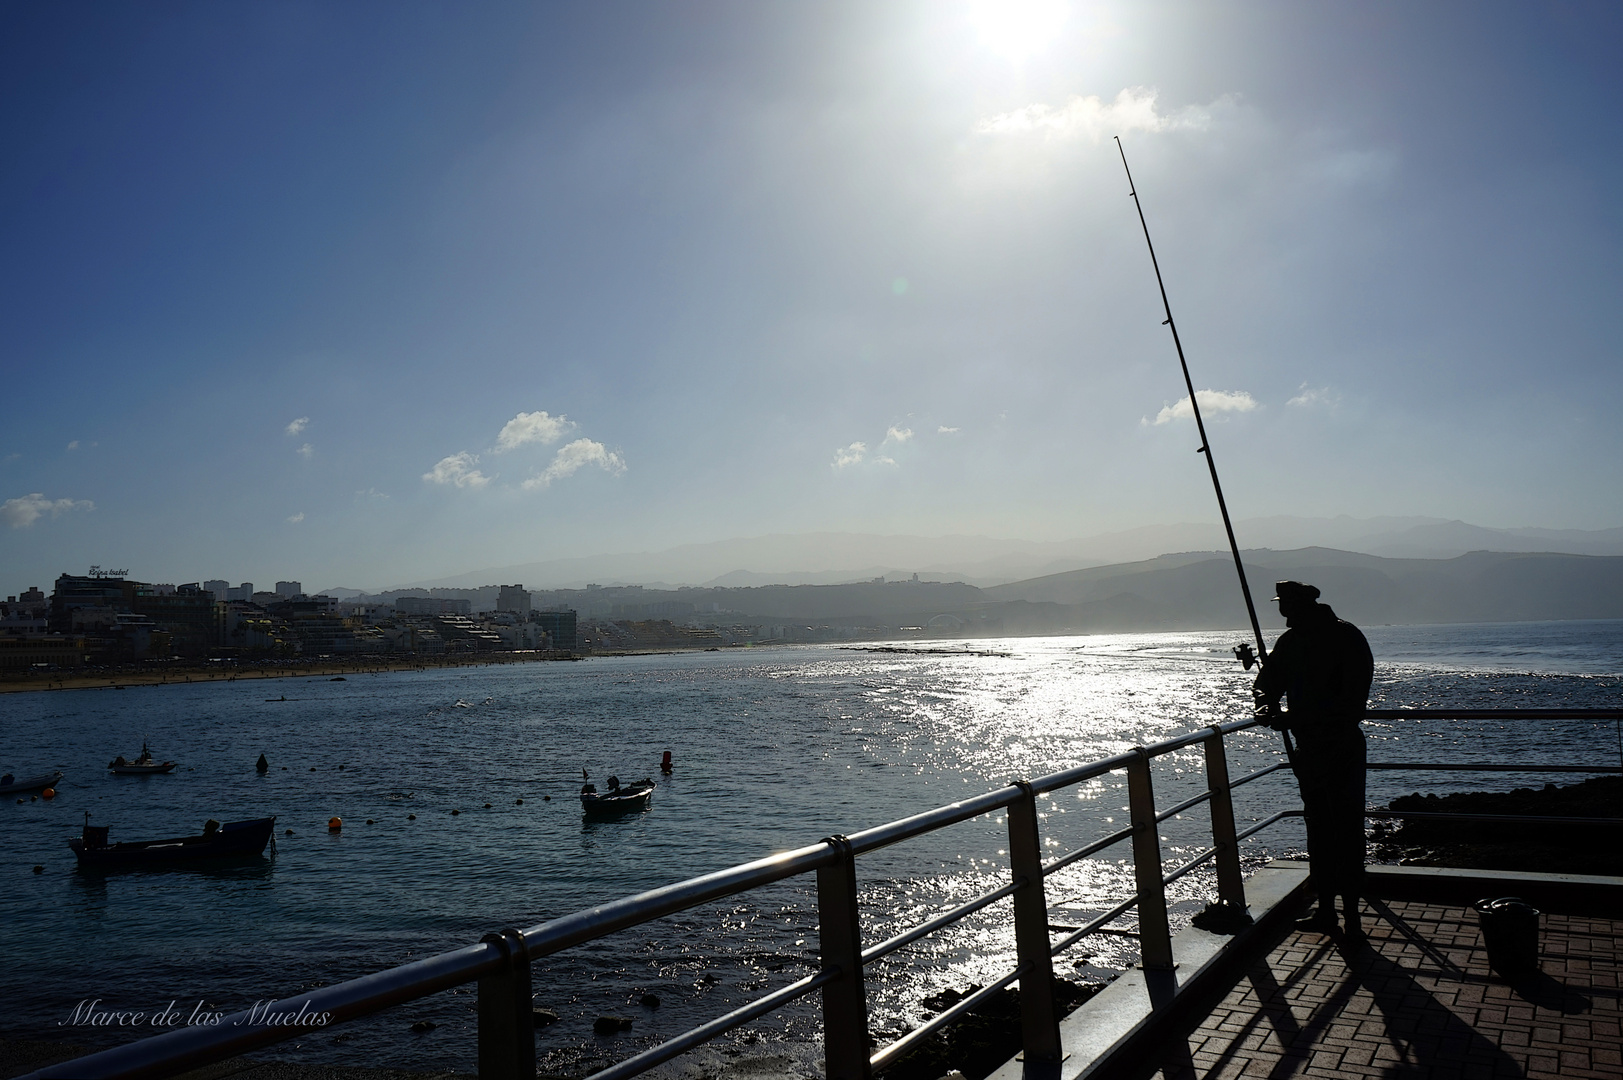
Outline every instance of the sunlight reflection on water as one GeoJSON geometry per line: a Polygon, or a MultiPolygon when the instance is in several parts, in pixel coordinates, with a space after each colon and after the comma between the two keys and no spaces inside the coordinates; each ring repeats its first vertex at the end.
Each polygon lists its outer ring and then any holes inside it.
{"type": "MultiPolygon", "coordinates": [[[[1249,680],[1228,653],[1239,632],[1055,638],[971,643],[968,655],[809,647],[354,676],[344,683],[197,684],[146,690],[7,695],[0,700],[6,769],[67,773],[55,802],[1,806],[0,861],[12,874],[0,900],[8,1029],[31,1038],[63,1038],[58,1022],[84,997],[141,1009],[195,997],[232,1009],[464,944],[501,925],[529,925],[605,900],[875,824],[1247,714],[1249,680]],[[279,815],[276,862],[230,870],[100,876],[77,874],[64,845],[89,810],[124,839],[193,832],[203,819],[279,815]],[[662,750],[674,750],[677,771],[659,782],[651,811],[622,821],[582,822],[575,797],[583,766],[595,777],[653,775],[662,750]],[[104,763],[145,740],[184,767],[170,777],[110,777],[104,763]],[[251,769],[261,750],[275,765],[266,778],[251,769]],[[348,824],[334,837],[323,826],[335,812],[348,824]]],[[[790,882],[648,925],[537,964],[537,1001],[564,1016],[539,1036],[547,1067],[565,1071],[649,1045],[815,968],[817,920],[808,882],[790,882]],[[603,1011],[636,1016],[630,1035],[595,1037],[590,1020],[603,1011]],[[645,990],[664,999],[657,1013],[635,1004],[645,990]]],[[[1379,628],[1369,633],[1379,660],[1375,704],[1521,706],[1616,704],[1623,623],[1459,628],[1379,628]]],[[[859,864],[865,942],[872,944],[1007,879],[1005,824],[995,815],[863,857],[859,864]]],[[[918,1022],[931,992],[997,978],[1013,963],[1006,901],[873,966],[870,997],[880,1029],[918,1022]]],[[[294,1060],[472,1069],[473,995],[465,989],[278,1050],[294,1060]],[[418,1018],[440,1024],[426,1036],[405,1031],[418,1018]]],[[[1462,722],[1435,727],[1370,721],[1372,756],[1506,756],[1567,760],[1611,752],[1611,728],[1462,722]]],[[[1117,773],[1043,799],[1044,854],[1052,858],[1126,823],[1124,778],[1117,773]]],[[[1076,926],[1133,891],[1125,846],[1066,868],[1048,880],[1055,923],[1076,926]]],[[[1094,979],[1133,960],[1133,939],[1117,935],[1092,938],[1061,959],[1061,974],[1094,979]]],[[[1161,806],[1204,790],[1199,747],[1161,758],[1153,773],[1161,806]]],[[[799,1047],[816,1031],[816,1005],[808,1002],[733,1038],[799,1047]]],[[[1229,740],[1234,775],[1278,761],[1278,736],[1260,729],[1229,740]]],[[[1169,865],[1200,851],[1207,820],[1200,808],[1163,827],[1169,865]]],[[[1243,789],[1242,824],[1295,803],[1284,776],[1243,789]]],[[[1374,774],[1370,798],[1472,784],[1461,777],[1374,774]]],[[[1171,888],[1175,921],[1185,921],[1212,893],[1209,869],[1171,888]]],[[[1252,862],[1301,843],[1295,824],[1248,844],[1252,862]]]]}

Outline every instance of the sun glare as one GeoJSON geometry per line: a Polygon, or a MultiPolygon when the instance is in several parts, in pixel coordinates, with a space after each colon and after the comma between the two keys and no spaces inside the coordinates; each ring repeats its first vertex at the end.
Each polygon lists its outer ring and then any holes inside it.
{"type": "Polygon", "coordinates": [[[970,5],[969,15],[984,47],[1012,61],[1018,62],[1043,49],[1056,35],[1066,16],[1066,8],[1062,0],[978,0],[970,5]]]}

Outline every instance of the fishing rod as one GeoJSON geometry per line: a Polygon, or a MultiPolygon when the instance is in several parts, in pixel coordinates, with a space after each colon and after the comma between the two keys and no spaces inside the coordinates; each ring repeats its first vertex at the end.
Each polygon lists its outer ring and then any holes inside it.
{"type": "MultiPolygon", "coordinates": [[[[1228,510],[1196,395],[1144,214],[1119,136],[1115,137],[1151,258],[1166,316],[1162,324],[1170,328],[1188,393],[1201,444],[1197,451],[1205,456],[1256,642],[1255,654],[1247,642],[1235,647],[1234,652],[1248,671],[1254,663],[1266,662],[1267,650],[1228,510]]],[[[1288,733],[1282,730],[1288,755],[1294,753],[1288,733]]]]}

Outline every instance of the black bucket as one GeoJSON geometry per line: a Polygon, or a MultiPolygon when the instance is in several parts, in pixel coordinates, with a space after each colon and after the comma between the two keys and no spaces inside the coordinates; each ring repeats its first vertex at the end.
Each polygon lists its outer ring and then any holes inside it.
{"type": "Polygon", "coordinates": [[[1516,897],[1479,900],[1474,906],[1478,914],[1491,968],[1505,979],[1514,979],[1538,973],[1539,925],[1540,911],[1516,897]]]}

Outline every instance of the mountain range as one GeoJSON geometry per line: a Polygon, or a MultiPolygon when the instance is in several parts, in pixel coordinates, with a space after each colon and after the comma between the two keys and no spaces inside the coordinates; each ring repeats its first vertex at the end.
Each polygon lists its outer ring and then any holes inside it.
{"type": "MultiPolygon", "coordinates": [[[[835,584],[917,574],[921,580],[956,581],[987,588],[1084,569],[1150,560],[1169,553],[1226,549],[1226,538],[1216,522],[1151,526],[1060,541],[1031,541],[960,535],[937,537],[843,533],[779,534],[676,546],[656,551],[608,553],[506,565],[408,583],[398,588],[470,588],[495,583],[521,583],[531,589],[580,589],[588,584],[722,587],[835,584]]],[[[1289,550],[1316,547],[1394,559],[1449,559],[1471,552],[1539,552],[1601,556],[1623,555],[1623,528],[1599,530],[1499,529],[1427,517],[1317,518],[1279,516],[1238,521],[1235,532],[1249,549],[1289,550]]],[[[329,594],[353,595],[361,589],[328,589],[329,594]]]]}

